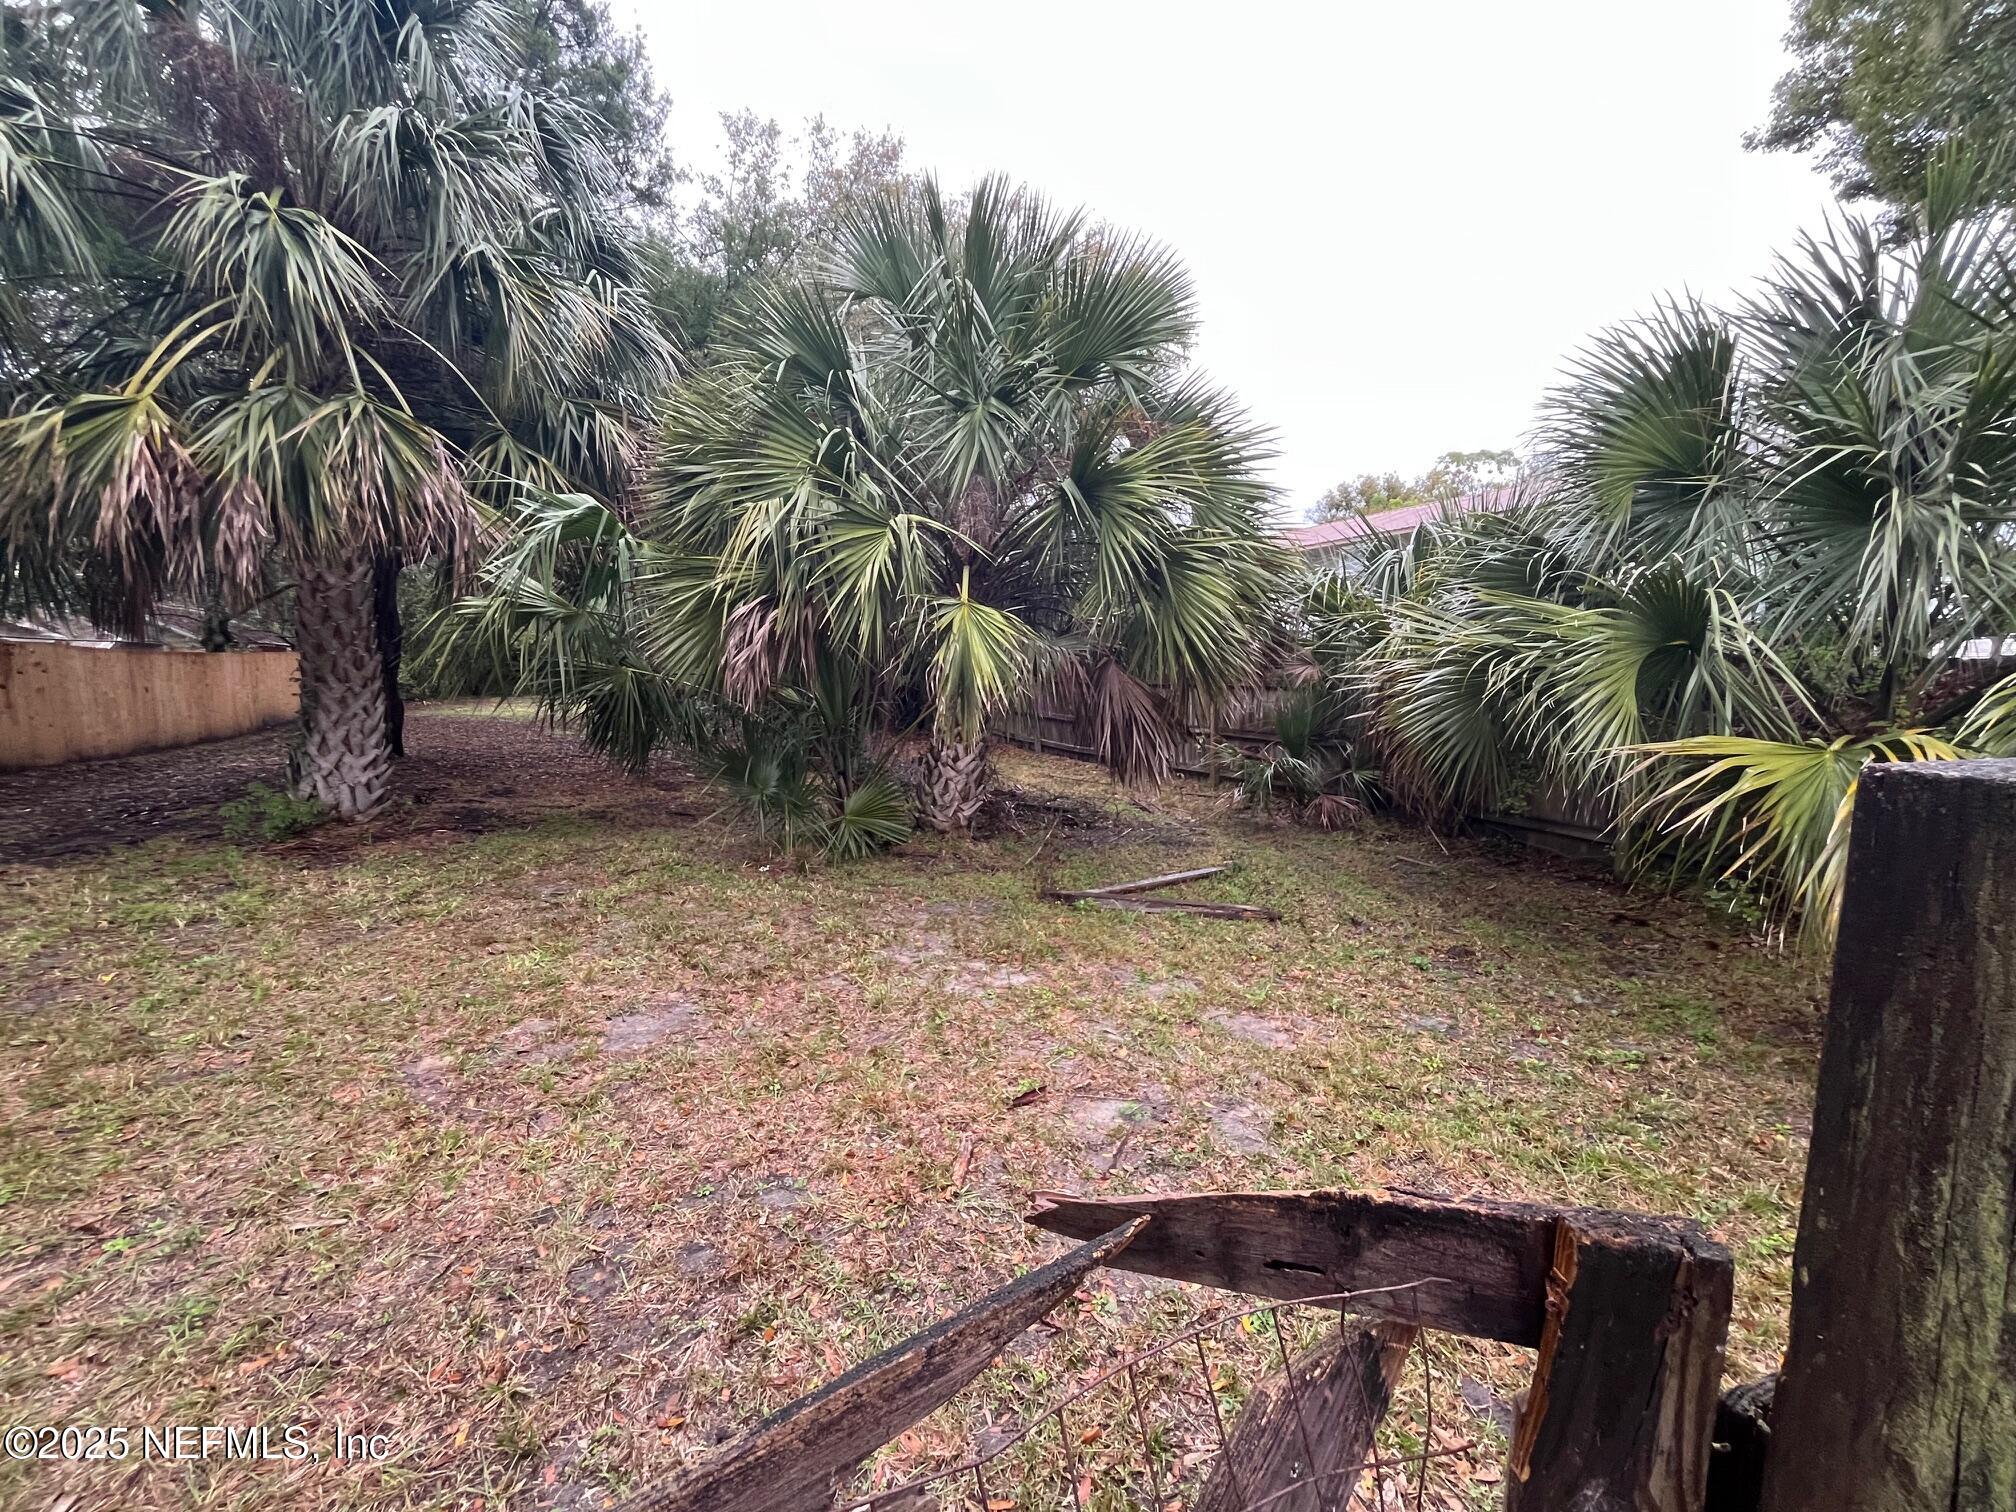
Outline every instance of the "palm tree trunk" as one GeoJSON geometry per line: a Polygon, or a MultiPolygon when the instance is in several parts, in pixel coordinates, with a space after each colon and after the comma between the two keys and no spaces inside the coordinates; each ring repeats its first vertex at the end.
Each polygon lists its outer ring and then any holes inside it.
{"type": "Polygon", "coordinates": [[[935,739],[925,764],[923,789],[920,795],[920,815],[931,828],[945,834],[967,830],[987,798],[991,779],[984,734],[969,742],[935,739]]]}
{"type": "Polygon", "coordinates": [[[296,637],[300,669],[300,728],[292,761],[291,785],[296,796],[317,799],[343,820],[363,819],[383,803],[389,790],[384,669],[380,654],[374,607],[372,562],[367,554],[355,553],[338,559],[302,564],[297,575],[296,637]]]}
{"type": "Polygon", "coordinates": [[[387,752],[394,758],[403,758],[404,703],[400,688],[400,677],[403,646],[403,632],[398,593],[403,564],[403,555],[395,551],[376,558],[373,565],[374,615],[382,664],[386,703],[385,736],[387,752]]]}

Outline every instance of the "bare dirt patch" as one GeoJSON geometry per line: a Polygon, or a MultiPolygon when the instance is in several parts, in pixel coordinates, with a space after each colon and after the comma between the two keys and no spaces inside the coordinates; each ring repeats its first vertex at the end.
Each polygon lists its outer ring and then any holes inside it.
{"type": "Polygon", "coordinates": [[[1106,1145],[1123,1136],[1130,1136],[1144,1127],[1158,1121],[1167,1105],[1167,1094],[1160,1089],[1152,1089],[1137,1097],[1073,1097],[1064,1102],[1065,1115],[1074,1138],[1086,1146],[1106,1145]]]}
{"type": "Polygon", "coordinates": [[[1247,1011],[1218,1012],[1207,1015],[1210,1022],[1234,1038],[1275,1049],[1291,1048],[1299,1037],[1296,1028],[1271,1017],[1247,1011]]]}
{"type": "Polygon", "coordinates": [[[1273,1147],[1270,1136],[1273,1120],[1272,1112],[1256,1104],[1235,1099],[1215,1102],[1209,1108],[1210,1120],[1218,1145],[1236,1155],[1255,1155],[1272,1152],[1273,1147]]]}
{"type": "Polygon", "coordinates": [[[627,1055],[646,1050],[671,1038],[691,1035],[703,1022],[701,1010],[696,1003],[682,996],[666,995],[631,1012],[610,1018],[603,1027],[601,1050],[606,1055],[627,1055]]]}
{"type": "MultiPolygon", "coordinates": [[[[398,837],[489,832],[533,823],[557,813],[655,825],[694,818],[697,785],[672,763],[660,763],[645,779],[623,775],[564,736],[547,736],[519,718],[453,705],[409,709],[406,755],[396,766],[397,798],[390,811],[363,826],[326,828],[285,847],[298,855],[345,854],[360,844],[398,837]]],[[[224,834],[220,807],[242,797],[251,784],[283,787],[288,729],[282,728],[172,750],[0,774],[0,855],[26,862],[89,854],[165,836],[214,841],[224,834]]]]}

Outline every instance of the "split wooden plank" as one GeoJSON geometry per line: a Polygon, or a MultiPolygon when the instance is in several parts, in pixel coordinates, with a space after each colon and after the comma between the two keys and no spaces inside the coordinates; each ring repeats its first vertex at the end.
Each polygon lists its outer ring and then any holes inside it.
{"type": "Polygon", "coordinates": [[[1095,1197],[1041,1193],[1027,1222],[1070,1237],[1087,1238],[1136,1215],[1155,1219],[1115,1267],[1282,1300],[1347,1291],[1365,1293],[1351,1304],[1355,1312],[1533,1347],[1540,1341],[1545,1287],[1556,1210],[1513,1204],[1467,1203],[1342,1191],[1095,1197]]]}
{"type": "Polygon", "coordinates": [[[1005,1346],[1068,1297],[1093,1269],[1112,1260],[1143,1230],[1145,1219],[1123,1219],[1091,1242],[1030,1273],[777,1412],[712,1460],[644,1489],[618,1504],[616,1512],[793,1512],[831,1505],[832,1480],[947,1401],[979,1374],[1005,1346]]]}
{"type": "Polygon", "coordinates": [[[1094,895],[1046,890],[1041,896],[1053,901],[1082,902],[1096,907],[1135,912],[1177,912],[1209,917],[1277,922],[1283,917],[1277,910],[1254,905],[1222,902],[1094,895]]]}
{"type": "Polygon", "coordinates": [[[1543,1323],[1538,1348],[1538,1367],[1526,1391],[1521,1394],[1520,1407],[1509,1442],[1509,1460],[1515,1485],[1529,1474],[1531,1459],[1541,1424],[1547,1419],[1551,1377],[1551,1364],[1559,1348],[1570,1292],[1576,1272],[1577,1254],[1573,1228],[1557,1220],[1545,1293],[1543,1323]]]}
{"type": "Polygon", "coordinates": [[[1541,1342],[1557,1223],[1566,1218],[1594,1231],[1629,1234],[1630,1243],[1683,1253],[1711,1244],[1699,1226],[1687,1220],[1545,1205],[1328,1190],[1299,1192],[1186,1194],[1089,1198],[1061,1193],[1034,1193],[1038,1205],[1025,1221],[1068,1237],[1087,1239],[1137,1215],[1156,1220],[1124,1253],[1108,1263],[1118,1268],[1282,1300],[1342,1292],[1355,1292],[1350,1311],[1533,1348],[1541,1342]]]}
{"type": "Polygon", "coordinates": [[[1061,899],[1078,900],[1134,894],[1158,890],[1220,874],[1232,869],[1229,864],[1221,864],[1106,886],[1055,892],[1050,895],[1061,899]]]}
{"type": "Polygon", "coordinates": [[[1384,1323],[1340,1329],[1294,1359],[1292,1382],[1280,1371],[1258,1383],[1227,1435],[1226,1446],[1197,1497],[1194,1512],[1241,1512],[1263,1502],[1269,1512],[1322,1512],[1350,1504],[1359,1470],[1371,1454],[1375,1430],[1388,1408],[1416,1330],[1402,1324],[1384,1323]]]}
{"type": "Polygon", "coordinates": [[[1513,1435],[1506,1512],[1544,1512],[1572,1506],[1582,1512],[1699,1512],[1704,1504],[1733,1288],[1733,1267],[1728,1252],[1697,1230],[1667,1229],[1649,1234],[1641,1220],[1580,1213],[1557,1222],[1538,1367],[1513,1435]]]}

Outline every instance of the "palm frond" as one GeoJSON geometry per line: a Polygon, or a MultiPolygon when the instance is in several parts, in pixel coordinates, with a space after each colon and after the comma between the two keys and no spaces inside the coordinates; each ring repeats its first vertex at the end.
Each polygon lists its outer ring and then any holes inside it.
{"type": "Polygon", "coordinates": [[[1641,320],[1604,331],[1582,352],[1565,383],[1552,392],[1542,432],[1575,556],[1599,564],[1625,548],[1652,557],[1717,551],[1742,553],[1750,453],[1744,437],[1743,391],[1737,342],[1727,323],[1701,304],[1690,302],[1664,305],[1641,320]]]}
{"type": "Polygon", "coordinates": [[[1930,680],[1935,654],[1959,638],[2001,630],[2016,611],[2016,571],[2006,544],[2016,525],[2016,490],[2007,482],[2016,414],[2016,349],[2006,325],[1998,329],[1971,292],[2009,259],[2009,234],[1998,222],[1924,238],[1891,255],[1872,226],[1851,220],[1782,262],[1766,294],[1746,311],[1746,322],[1776,378],[1768,398],[1770,482],[1763,496],[1778,547],[1766,591],[1779,633],[1789,636],[1814,623],[1838,623],[1846,652],[1884,672],[1883,711],[1930,680]]]}
{"type": "Polygon", "coordinates": [[[836,861],[861,859],[909,839],[914,828],[914,810],[905,788],[887,773],[877,772],[852,788],[835,806],[828,827],[825,852],[836,861]]]}
{"type": "Polygon", "coordinates": [[[1170,776],[1178,739],[1177,722],[1165,700],[1149,685],[1131,673],[1116,657],[1109,655],[1100,657],[1078,685],[1077,717],[1100,760],[1124,783],[1142,786],[1166,782],[1170,776]]]}
{"type": "Polygon", "coordinates": [[[808,848],[825,848],[832,832],[826,800],[808,766],[806,740],[792,721],[768,721],[756,716],[745,716],[736,722],[733,733],[702,748],[701,761],[710,779],[727,793],[731,803],[753,823],[759,837],[786,855],[808,848]]]}
{"type": "Polygon", "coordinates": [[[2012,674],[1988,688],[1954,734],[1954,744],[1993,757],[2016,757],[2016,674],[2012,674]]]}
{"type": "Polygon", "coordinates": [[[1854,796],[1860,773],[1870,761],[1958,760],[1964,753],[1948,740],[1930,731],[1906,730],[1859,738],[1841,737],[1826,743],[1785,743],[1729,736],[1702,736],[1641,747],[1646,766],[1663,771],[1678,763],[1676,775],[1652,787],[1624,818],[1627,828],[1638,832],[1631,863],[1641,872],[1685,876],[1714,876],[1756,887],[1781,928],[1796,918],[1811,943],[1831,943],[1838,919],[1854,796]]]}
{"type": "Polygon", "coordinates": [[[93,143],[64,131],[30,80],[10,76],[0,81],[0,241],[9,269],[21,270],[42,260],[89,277],[98,273],[89,214],[77,199],[69,176],[73,167],[95,167],[93,143]]]}
{"type": "Polygon", "coordinates": [[[312,379],[333,359],[353,383],[358,380],[351,346],[388,311],[374,276],[371,256],[361,245],[314,211],[284,203],[279,190],[256,191],[244,174],[190,179],[170,200],[174,212],[162,236],[162,247],[178,260],[192,289],[221,301],[241,349],[253,354],[275,349],[287,355],[293,379],[312,379]]]}
{"type": "Polygon", "coordinates": [[[938,728],[967,743],[977,739],[987,716],[1007,705],[1026,681],[1032,666],[1036,638],[1030,627],[1013,613],[978,600],[972,592],[970,574],[963,578],[957,595],[937,599],[929,631],[935,645],[930,668],[938,728]]]}
{"type": "Polygon", "coordinates": [[[1404,602],[1394,607],[1387,636],[1372,650],[1361,678],[1372,709],[1372,738],[1380,752],[1394,797],[1405,807],[1428,816],[1494,811],[1514,784],[1518,747],[1514,734],[1526,690],[1519,678],[1530,666],[1517,647],[1471,626],[1461,617],[1427,604],[1404,602]]]}

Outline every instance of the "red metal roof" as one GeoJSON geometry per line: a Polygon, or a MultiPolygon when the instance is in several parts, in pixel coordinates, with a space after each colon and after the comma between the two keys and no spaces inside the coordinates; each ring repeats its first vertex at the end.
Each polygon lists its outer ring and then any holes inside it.
{"type": "Polygon", "coordinates": [[[1478,490],[1447,502],[1433,501],[1341,520],[1290,527],[1283,534],[1298,551],[1314,551],[1358,539],[1376,531],[1380,533],[1404,532],[1450,513],[1473,511],[1500,512],[1512,506],[1518,491],[1510,486],[1478,490]]]}

